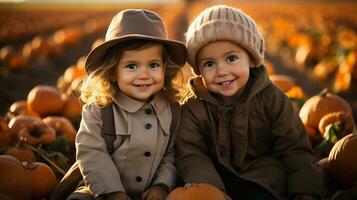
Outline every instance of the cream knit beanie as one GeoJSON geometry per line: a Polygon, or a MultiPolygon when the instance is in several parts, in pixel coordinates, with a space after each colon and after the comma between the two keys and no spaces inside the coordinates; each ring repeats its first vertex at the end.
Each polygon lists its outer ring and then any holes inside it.
{"type": "Polygon", "coordinates": [[[196,55],[199,49],[211,42],[223,40],[227,40],[233,42],[248,51],[254,63],[254,66],[258,66],[264,59],[264,40],[261,33],[259,32],[258,27],[252,18],[239,9],[223,5],[218,5],[208,8],[200,13],[190,25],[186,34],[186,44],[188,51],[188,62],[193,68],[196,74],[200,74],[196,64],[196,55]]]}

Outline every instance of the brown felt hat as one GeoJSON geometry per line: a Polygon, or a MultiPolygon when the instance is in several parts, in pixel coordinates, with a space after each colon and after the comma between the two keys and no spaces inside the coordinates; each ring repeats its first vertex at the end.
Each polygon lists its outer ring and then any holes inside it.
{"type": "Polygon", "coordinates": [[[101,64],[103,62],[104,56],[108,48],[116,45],[120,43],[135,39],[143,39],[163,43],[167,48],[173,62],[182,67],[186,63],[187,53],[185,45],[178,41],[168,39],[165,26],[159,15],[152,11],[143,9],[127,9],[121,11],[114,16],[110,24],[106,33],[105,42],[95,48],[88,54],[85,65],[85,69],[87,73],[97,69],[101,64]]]}

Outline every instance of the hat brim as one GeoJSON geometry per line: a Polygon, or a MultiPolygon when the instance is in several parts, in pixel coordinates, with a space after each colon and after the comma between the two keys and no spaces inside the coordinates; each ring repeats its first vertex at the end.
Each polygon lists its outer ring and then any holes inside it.
{"type": "Polygon", "coordinates": [[[182,66],[186,63],[187,54],[187,50],[184,44],[178,41],[149,36],[145,35],[134,34],[128,35],[123,37],[115,38],[108,41],[104,42],[93,49],[91,51],[88,55],[86,59],[85,66],[85,70],[87,74],[97,69],[102,63],[107,49],[120,43],[136,39],[141,39],[145,40],[156,41],[164,44],[167,48],[170,55],[172,61],[176,63],[177,65],[182,66]]]}

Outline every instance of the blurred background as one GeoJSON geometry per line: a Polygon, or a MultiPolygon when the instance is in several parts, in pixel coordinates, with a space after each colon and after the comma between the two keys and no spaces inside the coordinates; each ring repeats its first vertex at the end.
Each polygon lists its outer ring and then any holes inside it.
{"type": "MultiPolygon", "coordinates": [[[[265,37],[267,57],[266,63],[271,69],[271,74],[284,74],[293,79],[295,85],[301,87],[305,98],[315,95],[325,88],[345,98],[353,107],[355,119],[357,106],[356,86],[357,72],[356,62],[357,24],[356,16],[357,5],[354,1],[307,1],[301,0],[289,1],[285,0],[221,1],[187,0],[130,0],[77,1],[61,0],[54,1],[36,0],[1,0],[0,5],[0,114],[4,115],[15,101],[26,99],[28,93],[34,86],[42,84],[56,86],[60,85],[59,80],[68,68],[83,64],[83,58],[93,47],[102,41],[107,27],[112,17],[120,10],[126,8],[145,8],[153,10],[160,14],[166,23],[170,38],[179,40],[184,42],[184,34],[190,21],[203,9],[213,4],[226,4],[242,9],[257,21],[265,37]]],[[[62,93],[69,88],[68,84],[78,77],[71,77],[67,74],[66,84],[62,83],[62,93]]],[[[186,78],[191,75],[186,66],[184,73],[186,78]]],[[[81,76],[81,71],[76,68],[77,75],[81,76]]]]}
{"type": "MultiPolygon", "coordinates": [[[[0,0],[0,154],[15,155],[10,151],[27,148],[32,157],[18,157],[20,161],[34,160],[48,163],[55,173],[58,182],[74,161],[74,139],[81,116],[81,103],[78,99],[78,89],[84,76],[84,65],[85,57],[94,47],[103,42],[105,32],[112,18],[118,11],[128,8],[146,8],[157,12],[163,19],[167,27],[169,38],[185,42],[184,34],[189,24],[200,11],[212,5],[225,4],[240,8],[256,20],[265,38],[266,46],[266,59],[264,63],[273,82],[288,95],[306,128],[317,161],[328,156],[333,145],[340,139],[352,132],[357,116],[357,1],[309,0],[244,0],[238,1],[180,0],[112,0],[91,1],[78,0],[74,1],[64,0],[0,0]],[[55,134],[51,140],[41,137],[50,133],[55,134]],[[329,114],[334,114],[335,121],[331,121],[329,114]]],[[[357,180],[357,162],[352,166],[357,145],[354,139],[354,149],[350,159],[346,157],[343,167],[334,171],[339,175],[333,180],[353,181],[357,180]]],[[[193,75],[188,64],[182,70],[184,84],[193,75]]],[[[334,196],[337,187],[333,184],[326,190],[326,197],[334,196]]],[[[38,195],[39,199],[47,197],[57,182],[53,182],[44,194],[38,195]]],[[[11,176],[5,171],[0,177],[11,176]]]]}

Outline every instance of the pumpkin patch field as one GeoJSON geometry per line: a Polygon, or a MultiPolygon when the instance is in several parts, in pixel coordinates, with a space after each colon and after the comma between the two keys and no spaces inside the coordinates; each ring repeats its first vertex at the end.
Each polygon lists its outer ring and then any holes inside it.
{"type": "MultiPolygon", "coordinates": [[[[86,56],[93,48],[104,41],[105,32],[113,16],[120,10],[127,8],[146,8],[156,11],[163,19],[166,24],[169,38],[184,41],[184,34],[188,25],[201,10],[218,2],[214,1],[194,0],[170,1],[172,3],[69,3],[33,3],[25,1],[20,3],[7,3],[0,1],[0,199],[29,199],[36,200],[49,199],[51,193],[75,160],[75,151],[74,142],[81,117],[82,103],[79,98],[81,84],[85,76],[84,67],[86,56]]],[[[265,38],[266,52],[264,63],[272,82],[276,85],[289,97],[294,108],[304,125],[314,152],[316,163],[323,173],[325,188],[324,199],[357,199],[357,132],[356,128],[357,116],[357,22],[356,18],[357,8],[355,1],[257,1],[220,1],[219,4],[225,4],[240,8],[255,19],[265,38]]],[[[215,199],[225,199],[224,195],[211,186],[198,184],[176,189],[167,199],[177,199],[184,191],[193,195],[209,191],[216,195],[215,199]]],[[[187,64],[182,70],[181,84],[185,84],[190,77],[194,75],[187,64]]]]}

